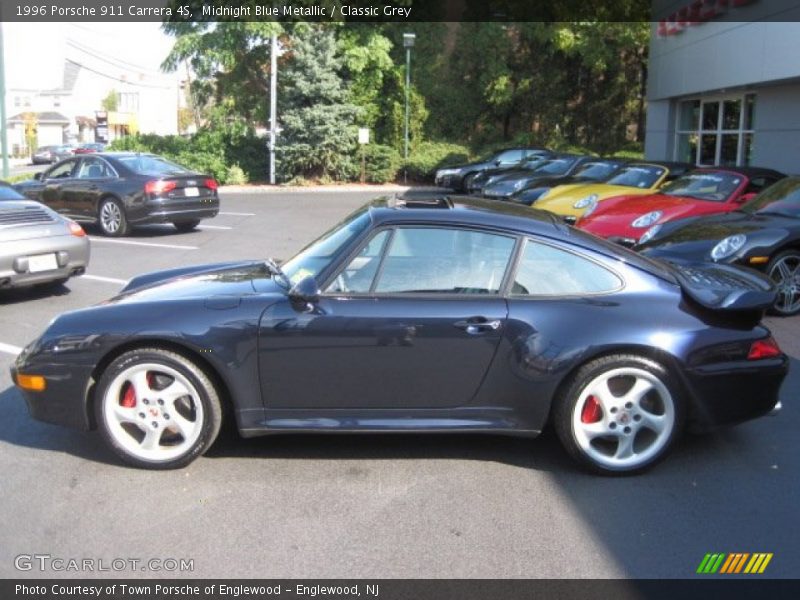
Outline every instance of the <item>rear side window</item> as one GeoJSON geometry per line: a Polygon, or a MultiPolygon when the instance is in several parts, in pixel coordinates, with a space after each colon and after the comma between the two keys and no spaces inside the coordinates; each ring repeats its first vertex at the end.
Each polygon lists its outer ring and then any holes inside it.
{"type": "Polygon", "coordinates": [[[511,290],[512,295],[547,296],[568,296],[607,293],[620,289],[623,281],[614,273],[590,259],[568,251],[528,239],[520,260],[511,290]]]}

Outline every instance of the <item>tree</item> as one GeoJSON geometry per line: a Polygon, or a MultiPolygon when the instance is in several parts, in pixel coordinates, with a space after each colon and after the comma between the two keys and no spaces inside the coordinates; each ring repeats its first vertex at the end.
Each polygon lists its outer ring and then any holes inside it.
{"type": "Polygon", "coordinates": [[[357,134],[356,120],[359,115],[359,108],[350,102],[348,90],[342,78],[343,58],[338,50],[334,33],[330,28],[318,25],[297,25],[289,43],[290,56],[281,72],[281,86],[279,120],[283,129],[280,135],[279,154],[280,173],[285,177],[346,178],[353,176],[355,145],[357,134]]]}
{"type": "Polygon", "coordinates": [[[101,105],[104,111],[112,112],[117,111],[118,107],[119,97],[118,92],[115,90],[113,88],[101,102],[101,105]]]}

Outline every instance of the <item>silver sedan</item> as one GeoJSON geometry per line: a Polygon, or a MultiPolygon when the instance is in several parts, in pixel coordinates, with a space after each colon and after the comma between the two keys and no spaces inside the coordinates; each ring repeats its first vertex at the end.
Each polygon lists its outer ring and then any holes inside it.
{"type": "Polygon", "coordinates": [[[80,225],[60,215],[51,209],[37,202],[26,199],[6,184],[0,181],[0,290],[42,284],[58,284],[66,282],[71,276],[83,274],[89,262],[90,246],[88,238],[80,225]]]}

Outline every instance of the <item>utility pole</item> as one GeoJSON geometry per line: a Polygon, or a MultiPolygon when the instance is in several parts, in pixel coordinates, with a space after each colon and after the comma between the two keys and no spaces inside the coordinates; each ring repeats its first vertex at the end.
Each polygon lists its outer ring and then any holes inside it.
{"type": "Polygon", "coordinates": [[[277,35],[272,34],[270,56],[271,61],[270,74],[270,117],[269,140],[269,183],[275,185],[275,154],[277,131],[277,70],[278,44],[277,35]]]}
{"type": "Polygon", "coordinates": [[[0,152],[2,152],[2,178],[8,178],[9,174],[8,148],[7,129],[6,100],[5,73],[4,64],[4,51],[3,28],[2,22],[0,22],[0,152]]]}
{"type": "MultiPolygon", "coordinates": [[[[405,112],[404,135],[404,159],[407,164],[409,149],[409,103],[410,81],[410,71],[411,49],[414,45],[415,39],[415,33],[403,33],[403,44],[406,49],[406,71],[405,94],[405,112]]],[[[404,170],[404,183],[407,183],[407,165],[404,170]]]]}

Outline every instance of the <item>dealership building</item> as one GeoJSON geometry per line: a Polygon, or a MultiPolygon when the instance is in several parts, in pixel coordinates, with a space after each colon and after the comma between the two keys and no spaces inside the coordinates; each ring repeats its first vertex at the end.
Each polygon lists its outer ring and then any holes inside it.
{"type": "Polygon", "coordinates": [[[785,0],[656,0],[653,5],[655,20],[651,39],[648,84],[648,106],[644,154],[650,159],[686,161],[702,165],[745,165],[769,167],[791,174],[800,174],[800,2],[785,0]]]}

